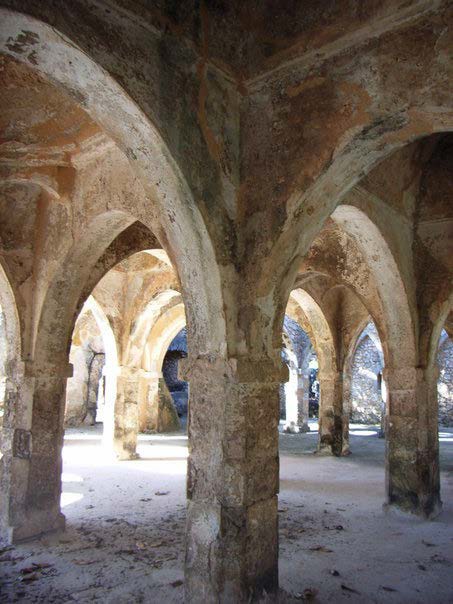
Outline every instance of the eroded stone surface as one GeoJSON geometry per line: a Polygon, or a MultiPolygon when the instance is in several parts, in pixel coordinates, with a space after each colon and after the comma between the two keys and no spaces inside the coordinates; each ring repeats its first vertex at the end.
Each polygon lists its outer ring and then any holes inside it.
{"type": "Polygon", "coordinates": [[[159,395],[163,356],[174,335],[187,323],[189,353],[185,373],[190,383],[188,509],[185,597],[194,602],[244,601],[278,589],[278,545],[277,526],[279,385],[289,379],[281,364],[282,328],[285,312],[307,332],[320,364],[320,453],[348,455],[352,357],[358,337],[371,317],[381,338],[386,381],[387,503],[430,517],[440,510],[438,453],[437,352],[441,329],[449,326],[452,306],[451,187],[453,111],[451,104],[451,3],[351,2],[340,11],[334,2],[285,3],[277,8],[271,3],[150,3],[74,1],[62,11],[54,1],[2,0],[0,11],[0,260],[0,299],[6,354],[2,353],[4,410],[1,443],[2,529],[9,540],[60,527],[61,459],[67,379],[78,379],[68,361],[76,320],[88,300],[105,344],[105,440],[122,458],[134,458],[138,431],[159,423],[154,410],[171,402],[159,395]]]}

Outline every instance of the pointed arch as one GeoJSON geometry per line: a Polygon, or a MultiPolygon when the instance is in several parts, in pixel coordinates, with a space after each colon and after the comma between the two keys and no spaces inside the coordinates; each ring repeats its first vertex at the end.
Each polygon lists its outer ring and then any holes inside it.
{"type": "Polygon", "coordinates": [[[169,289],[158,293],[149,301],[139,315],[134,321],[124,354],[123,363],[128,366],[135,367],[140,366],[144,353],[147,342],[154,324],[165,311],[170,309],[175,306],[182,304],[182,298],[180,293],[173,289],[169,289]]]}
{"type": "MultiPolygon", "coordinates": [[[[385,364],[389,367],[412,367],[416,364],[417,354],[417,348],[414,325],[406,290],[396,262],[388,245],[378,228],[370,218],[361,210],[354,206],[348,205],[339,205],[330,217],[348,234],[355,240],[375,281],[382,307],[382,317],[373,317],[378,328],[384,352],[385,364]]],[[[365,306],[370,307],[370,300],[365,306]]]]}
{"type": "Polygon", "coordinates": [[[335,348],[333,336],[329,325],[320,306],[309,293],[299,287],[291,292],[290,297],[300,306],[310,325],[314,344],[318,358],[320,374],[323,372],[327,372],[331,373],[336,371],[336,361],[335,348]]]}
{"type": "Polygon", "coordinates": [[[135,216],[152,229],[165,245],[182,283],[192,347],[204,353],[224,353],[225,331],[220,277],[210,236],[189,188],[179,168],[157,128],[111,75],[76,44],[56,29],[28,15],[0,7],[0,51],[39,73],[45,78],[61,87],[76,101],[119,147],[125,154],[157,208],[147,206],[144,215],[135,216]]]}
{"type": "Polygon", "coordinates": [[[156,372],[160,374],[162,370],[163,361],[168,348],[173,339],[186,324],[186,319],[184,306],[181,302],[168,309],[160,315],[153,325],[149,333],[143,357],[143,368],[148,371],[156,372]]]}
{"type": "MultiPolygon", "coordinates": [[[[77,316],[78,305],[83,291],[85,291],[95,265],[104,252],[117,236],[129,226],[135,222],[133,218],[122,212],[116,211],[110,211],[98,215],[86,229],[82,236],[76,241],[66,254],[51,282],[47,290],[39,318],[33,347],[35,372],[40,371],[44,373],[56,365],[62,364],[66,361],[69,351],[71,338],[77,316]]],[[[97,283],[93,283],[90,288],[90,292],[97,283]]]]}

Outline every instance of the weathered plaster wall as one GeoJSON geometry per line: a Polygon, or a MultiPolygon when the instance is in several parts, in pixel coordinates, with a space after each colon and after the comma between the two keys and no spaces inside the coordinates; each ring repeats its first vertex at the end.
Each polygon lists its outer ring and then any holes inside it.
{"type": "MultiPolygon", "coordinates": [[[[334,3],[288,3],[288,17],[269,3],[150,3],[115,0],[108,2],[73,0],[62,11],[58,1],[1,0],[1,4],[28,16],[1,11],[0,31],[2,90],[7,90],[1,118],[13,125],[2,139],[1,179],[7,200],[1,207],[8,226],[0,251],[18,301],[27,382],[18,399],[27,401],[11,429],[23,430],[21,465],[25,496],[8,498],[8,526],[19,526],[21,538],[60,526],[61,400],[64,392],[70,339],[78,310],[105,272],[137,249],[138,220],[151,230],[167,251],[182,283],[157,319],[160,342],[170,335],[169,318],[187,321],[190,353],[185,372],[191,383],[188,529],[185,586],[188,599],[245,601],[278,588],[278,387],[288,379],[281,362],[281,330],[289,293],[296,288],[308,304],[309,334],[318,349],[322,395],[326,409],[321,433],[328,450],[344,451],[335,429],[343,421],[342,393],[344,357],[355,328],[342,322],[347,298],[338,286],[353,290],[380,330],[390,385],[386,484],[389,502],[428,516],[439,510],[437,447],[432,408],[428,350],[452,288],[446,249],[449,210],[434,227],[415,203],[418,172],[422,172],[421,192],[447,180],[448,166],[440,161],[447,149],[417,154],[423,167],[411,169],[410,154],[396,159],[388,189],[376,178],[335,211],[350,190],[382,160],[406,144],[453,127],[451,100],[451,9],[449,1],[404,3],[334,3]],[[297,272],[323,274],[310,295],[297,281],[297,272]],[[181,290],[186,311],[175,310],[181,290]],[[17,205],[21,221],[8,209],[17,205]],[[33,428],[33,450],[26,446],[33,428]]],[[[119,403],[136,418],[137,374],[156,393],[156,368],[140,355],[142,339],[149,345],[135,302],[146,294],[145,277],[135,270],[124,276],[109,313],[106,287],[102,302],[117,339],[121,365],[119,403]]],[[[423,194],[428,210],[438,202],[423,194]]],[[[124,449],[134,455],[133,437],[124,449]]]]}

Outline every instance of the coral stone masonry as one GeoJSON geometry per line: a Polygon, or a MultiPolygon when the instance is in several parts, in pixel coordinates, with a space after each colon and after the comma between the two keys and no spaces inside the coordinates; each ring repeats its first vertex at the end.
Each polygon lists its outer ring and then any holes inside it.
{"type": "Polygon", "coordinates": [[[452,536],[451,457],[453,414],[453,10],[449,0],[316,1],[172,0],[0,0],[0,565],[23,561],[19,577],[9,565],[4,574],[9,601],[64,601],[68,597],[135,602],[239,603],[300,600],[380,602],[452,601],[453,573],[431,572],[435,561],[451,569],[453,560],[433,518],[452,536]],[[58,547],[104,548],[102,562],[113,567],[117,583],[94,584],[90,558],[80,558],[87,587],[75,592],[72,563],[58,547]],[[381,586],[363,570],[363,587],[350,581],[370,563],[379,577],[388,557],[387,539],[394,535],[402,542],[398,555],[410,565],[411,588],[398,570],[381,586]],[[374,551],[350,536],[338,538],[355,520],[374,551]],[[106,525],[123,522],[116,549],[106,525]],[[103,491],[88,504],[89,482],[103,491]],[[81,457],[70,462],[72,437],[81,457]],[[61,577],[48,590],[43,584],[55,573],[61,577]],[[186,480],[185,496],[170,494],[186,480]],[[341,560],[348,560],[348,576],[342,576],[341,560]],[[136,584],[136,564],[146,569],[136,584]],[[382,522],[384,539],[372,533],[382,522]],[[351,507],[340,523],[339,509],[351,507]]]}

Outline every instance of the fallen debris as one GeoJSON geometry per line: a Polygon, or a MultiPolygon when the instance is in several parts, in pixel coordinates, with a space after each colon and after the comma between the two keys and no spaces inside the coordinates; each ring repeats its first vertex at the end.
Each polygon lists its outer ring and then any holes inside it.
{"type": "Polygon", "coordinates": [[[302,593],[298,593],[294,594],[294,597],[299,600],[308,601],[312,600],[317,597],[316,596],[318,592],[319,591],[314,588],[306,588],[302,593]]]}
{"type": "Polygon", "coordinates": [[[358,594],[360,594],[360,592],[344,584],[341,584],[341,589],[348,592],[358,594]]]}
{"type": "Polygon", "coordinates": [[[22,577],[21,580],[24,583],[30,583],[35,581],[39,579],[40,578],[38,574],[36,573],[31,573],[33,574],[29,574],[22,577]]]}
{"type": "Polygon", "coordinates": [[[330,549],[324,546],[318,545],[319,546],[315,546],[308,548],[309,550],[310,551],[326,553],[333,553],[333,550],[330,549]]]}

